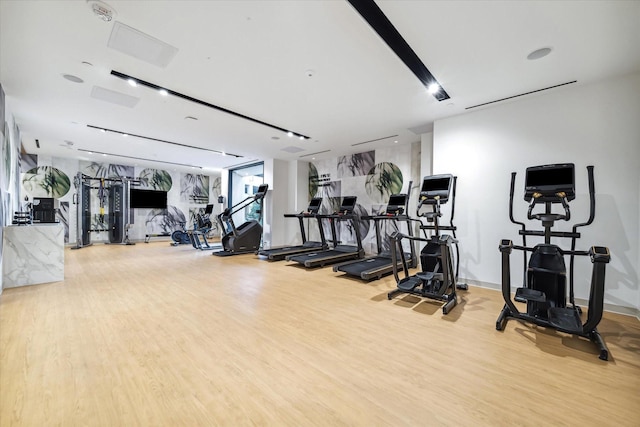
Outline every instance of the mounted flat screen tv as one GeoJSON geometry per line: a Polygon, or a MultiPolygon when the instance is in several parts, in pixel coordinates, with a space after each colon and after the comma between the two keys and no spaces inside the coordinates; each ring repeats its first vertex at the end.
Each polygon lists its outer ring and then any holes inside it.
{"type": "Polygon", "coordinates": [[[167,191],[162,191],[135,189],[130,189],[130,208],[137,208],[162,209],[167,209],[167,191]]]}

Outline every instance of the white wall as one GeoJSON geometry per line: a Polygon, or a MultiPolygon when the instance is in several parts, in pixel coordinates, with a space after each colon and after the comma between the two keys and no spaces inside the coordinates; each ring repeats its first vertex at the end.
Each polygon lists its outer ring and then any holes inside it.
{"type": "MultiPolygon", "coordinates": [[[[576,199],[572,203],[572,223],[586,220],[588,213],[587,165],[595,165],[596,215],[594,223],[582,231],[579,247],[585,249],[592,245],[609,246],[613,258],[607,269],[605,303],[640,309],[640,294],[638,280],[640,225],[640,73],[596,84],[571,86],[438,121],[434,125],[433,148],[434,173],[452,173],[458,176],[457,222],[461,244],[461,276],[497,287],[500,282],[500,260],[498,244],[503,237],[521,243],[516,227],[508,220],[508,196],[511,171],[517,172],[514,211],[516,218],[525,219],[527,205],[523,199],[523,177],[526,167],[541,164],[571,162],[576,164],[576,199]]],[[[591,265],[585,256],[576,263],[576,297],[586,299],[588,295],[591,265]]],[[[512,285],[519,285],[522,270],[520,252],[512,254],[512,285]]],[[[557,230],[570,230],[569,223],[558,223],[557,230]]]]}
{"type": "Polygon", "coordinates": [[[289,213],[288,206],[289,167],[286,161],[275,159],[269,159],[264,161],[264,182],[269,184],[269,191],[265,205],[266,210],[264,220],[264,234],[263,239],[265,246],[271,247],[284,245],[286,243],[287,229],[285,223],[284,214],[289,213]]]}
{"type": "MultiPolygon", "coordinates": [[[[298,213],[303,211],[308,207],[309,201],[309,162],[297,161],[293,160],[288,163],[289,177],[287,189],[288,193],[286,213],[298,213]]],[[[296,218],[289,218],[284,219],[285,227],[285,245],[296,245],[302,243],[302,238],[299,223],[296,218]]],[[[305,219],[306,234],[309,239],[308,221],[305,219]]]]}

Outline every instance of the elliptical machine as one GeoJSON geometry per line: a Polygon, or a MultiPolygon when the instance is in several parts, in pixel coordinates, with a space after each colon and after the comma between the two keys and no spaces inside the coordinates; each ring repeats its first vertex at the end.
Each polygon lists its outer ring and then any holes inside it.
{"type": "Polygon", "coordinates": [[[513,200],[516,172],[511,175],[509,214],[511,222],[521,226],[519,233],[523,238],[522,246],[513,245],[512,241],[507,239],[501,240],[499,249],[502,254],[502,292],[505,304],[496,322],[496,330],[503,330],[510,318],[529,322],[566,333],[590,339],[599,348],[599,359],[608,360],[609,351],[597,329],[603,313],[605,268],[610,259],[608,247],[593,246],[587,251],[577,251],[575,247],[580,234],[576,229],[592,224],[595,214],[595,196],[593,166],[587,166],[590,202],[590,213],[587,221],[573,226],[571,232],[552,231],[555,221],[569,221],[571,216],[568,203],[575,198],[575,175],[574,164],[554,164],[527,168],[525,182],[525,200],[529,202],[527,219],[541,221],[544,230],[527,230],[524,223],[516,221],[513,216],[513,200]],[[575,256],[588,256],[593,263],[587,317],[583,324],[581,317],[582,309],[575,304],[573,275],[575,256]],[[515,298],[511,299],[510,256],[513,249],[523,251],[524,286],[516,289],[515,298]],[[551,238],[571,238],[571,250],[565,250],[551,243],[551,238]],[[544,243],[531,248],[526,245],[526,236],[544,236],[544,243]],[[569,304],[566,303],[566,293],[567,271],[564,260],[565,254],[570,256],[569,274],[569,304]],[[552,213],[553,204],[562,204],[564,213],[552,213]],[[526,312],[520,312],[513,301],[526,303],[526,312]],[[532,212],[537,204],[544,204],[544,213],[532,212]],[[532,253],[527,265],[527,252],[532,253]]]}
{"type": "Polygon", "coordinates": [[[426,218],[428,224],[420,227],[425,235],[424,238],[405,235],[396,231],[391,237],[391,252],[393,268],[393,273],[397,283],[397,289],[387,294],[389,300],[399,293],[408,293],[444,302],[442,308],[443,314],[447,314],[458,304],[456,289],[468,289],[466,284],[457,284],[459,261],[459,255],[458,242],[455,236],[456,227],[453,223],[455,200],[456,177],[449,174],[443,174],[424,177],[417,209],[417,216],[426,218]],[[421,241],[427,243],[420,253],[420,260],[422,271],[410,277],[406,256],[402,247],[402,241],[405,237],[411,241],[421,241]],[[450,199],[452,203],[450,225],[440,225],[439,220],[442,215],[440,207],[450,199]],[[400,278],[398,272],[400,262],[405,276],[400,278]],[[431,211],[424,212],[420,211],[423,206],[431,206],[431,211]],[[451,231],[453,235],[440,235],[441,230],[451,231]],[[455,247],[456,254],[456,266],[454,270],[453,251],[455,247]],[[427,237],[426,229],[432,231],[432,235],[427,237]]]}
{"type": "Polygon", "coordinates": [[[223,251],[212,252],[214,256],[225,256],[256,252],[260,247],[263,229],[261,224],[263,212],[263,202],[268,190],[268,184],[261,184],[254,195],[246,198],[232,207],[226,209],[216,217],[222,231],[226,230],[221,240],[223,251]],[[232,216],[241,210],[249,206],[254,203],[259,204],[256,212],[259,216],[258,220],[249,220],[238,226],[235,225],[232,216]]]}

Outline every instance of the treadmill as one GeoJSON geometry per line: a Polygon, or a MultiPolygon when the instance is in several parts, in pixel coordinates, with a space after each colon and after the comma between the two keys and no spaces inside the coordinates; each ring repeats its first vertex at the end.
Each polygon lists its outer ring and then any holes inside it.
{"type": "MultiPolygon", "coordinates": [[[[380,221],[392,221],[396,226],[396,231],[398,221],[406,222],[407,226],[408,234],[412,236],[411,220],[407,214],[409,198],[408,194],[391,195],[384,214],[365,216],[361,218],[375,221],[374,222],[378,255],[359,260],[354,260],[334,265],[333,272],[342,272],[348,275],[357,277],[367,281],[380,278],[393,272],[393,266],[392,255],[390,251],[383,251],[382,241],[380,227],[380,221]]],[[[417,267],[417,259],[413,242],[410,242],[410,253],[405,257],[412,268],[417,267]]]]}
{"type": "Polygon", "coordinates": [[[357,197],[353,196],[345,196],[339,209],[336,213],[328,215],[317,215],[321,219],[326,219],[330,221],[333,240],[333,248],[326,250],[287,256],[285,260],[296,262],[308,268],[321,267],[326,265],[344,261],[363,258],[364,252],[359,227],[358,218],[354,211],[356,204],[357,197]],[[340,221],[351,221],[356,237],[356,245],[351,245],[341,244],[337,239],[336,229],[335,224],[340,221]]]}
{"type": "Polygon", "coordinates": [[[284,218],[298,218],[299,222],[302,240],[302,245],[292,245],[277,247],[269,249],[262,249],[257,252],[258,256],[263,256],[272,261],[284,260],[286,256],[310,252],[324,251],[328,249],[328,245],[326,241],[323,227],[318,214],[322,201],[322,197],[316,197],[311,200],[309,205],[305,211],[297,214],[285,214],[284,218]],[[306,234],[303,219],[310,219],[315,218],[318,222],[318,226],[321,241],[309,241],[306,234]]]}

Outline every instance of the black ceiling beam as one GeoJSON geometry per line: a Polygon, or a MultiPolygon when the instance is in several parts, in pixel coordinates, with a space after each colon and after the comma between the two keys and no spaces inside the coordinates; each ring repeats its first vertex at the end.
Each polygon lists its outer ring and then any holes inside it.
{"type": "Polygon", "coordinates": [[[427,88],[434,83],[439,85],[440,90],[432,94],[439,102],[450,98],[442,86],[424,64],[382,11],[377,5],[374,0],[347,0],[354,8],[368,23],[423,84],[427,88]]]}
{"type": "Polygon", "coordinates": [[[111,75],[127,81],[132,79],[137,84],[156,90],[165,90],[169,96],[170,95],[207,107],[259,124],[286,133],[292,132],[293,136],[305,139],[310,139],[309,136],[280,127],[242,114],[207,102],[172,90],[168,88],[149,82],[140,79],[115,70],[111,70],[111,75]]]}

